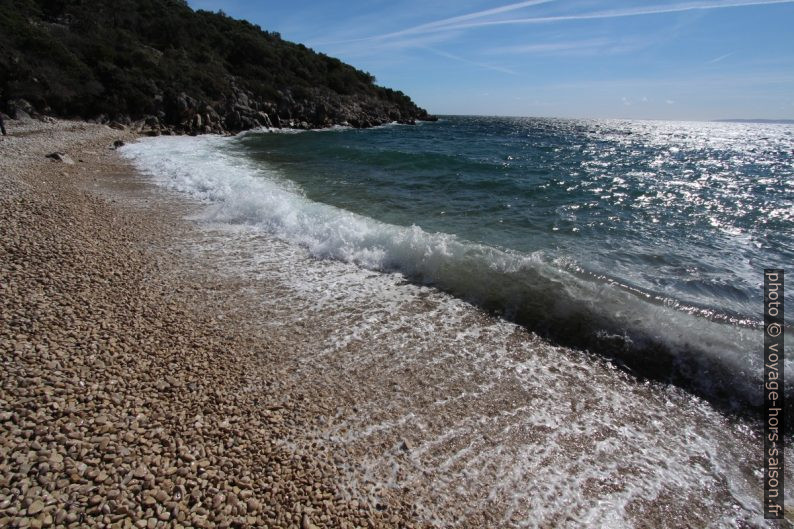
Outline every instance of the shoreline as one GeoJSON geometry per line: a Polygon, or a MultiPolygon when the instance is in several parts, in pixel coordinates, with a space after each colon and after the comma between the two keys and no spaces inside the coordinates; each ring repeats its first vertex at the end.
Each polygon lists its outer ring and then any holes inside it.
{"type": "Polygon", "coordinates": [[[179,526],[372,527],[537,527],[612,524],[614,508],[625,526],[706,526],[707,520],[763,528],[753,455],[759,439],[750,425],[724,415],[679,388],[643,382],[593,354],[552,345],[536,335],[433,288],[409,283],[401,274],[375,273],[341,261],[314,259],[306,250],[245,226],[197,222],[205,206],[155,185],[109,149],[115,139],[134,140],[135,136],[96,125],[62,121],[41,127],[48,132],[0,143],[3,164],[3,218],[9,229],[3,261],[3,350],[14,351],[4,364],[0,410],[12,403],[10,415],[0,415],[0,442],[10,455],[1,461],[0,495],[12,490],[8,504],[0,503],[0,522],[65,517],[70,505],[77,519],[63,525],[179,526]],[[75,165],[60,164],[44,158],[53,148],[71,153],[75,165]]]}
{"type": "Polygon", "coordinates": [[[4,351],[0,400],[0,469],[0,524],[4,527],[227,527],[231,526],[326,527],[417,527],[403,507],[379,511],[342,493],[332,454],[312,450],[302,433],[308,416],[323,412],[323,402],[271,391],[270,380],[288,380],[278,363],[287,342],[237,318],[244,317],[234,282],[185,261],[173,251],[192,234],[179,209],[141,208],[147,192],[133,168],[110,149],[115,140],[134,141],[134,134],[84,122],[12,122],[11,135],[0,141],[0,165],[2,193],[2,347],[4,351]],[[69,153],[75,164],[65,164],[44,158],[52,151],[69,153]],[[124,194],[139,202],[125,204],[124,194]]]}
{"type": "MultiPolygon", "coordinates": [[[[313,159],[311,152],[325,152],[326,141],[312,134],[292,140],[275,140],[266,130],[231,138],[160,138],[127,147],[122,152],[161,189],[212,202],[198,224],[208,221],[237,226],[248,225],[309,250],[315,258],[341,260],[378,273],[402,273],[413,284],[433,286],[494,315],[524,326],[552,343],[574,349],[594,351],[639,378],[672,383],[726,410],[750,415],[758,411],[760,380],[752,368],[747,376],[747,352],[752,350],[761,329],[754,323],[717,305],[672,300],[647,283],[647,278],[595,272],[571,263],[559,266],[553,262],[555,251],[526,253],[480,239],[478,243],[459,237],[453,224],[448,231],[419,208],[420,228],[413,229],[413,219],[395,214],[397,220],[381,222],[384,217],[354,197],[362,188],[343,200],[348,184],[338,184],[335,176],[349,170],[333,158],[345,159],[345,152],[336,152],[328,163],[313,159]],[[291,175],[290,164],[284,161],[295,155],[287,145],[320,147],[309,151],[303,169],[291,175]],[[279,184],[284,176],[299,184],[297,194],[279,184]],[[270,149],[274,149],[273,164],[265,160],[270,149]],[[323,175],[306,178],[307,173],[323,175]],[[303,200],[310,196],[325,198],[303,200]]],[[[342,131],[337,139],[329,139],[328,148],[360,138],[357,150],[381,143],[386,130],[367,135],[342,131]]],[[[387,132],[395,138],[414,139],[415,129],[398,127],[387,132]]],[[[350,168],[353,174],[366,169],[353,163],[350,168]]],[[[424,133],[444,135],[443,127],[424,133]]],[[[353,176],[350,189],[360,185],[353,176]]],[[[386,184],[385,194],[395,201],[386,184]]],[[[443,211],[443,202],[434,206],[443,211]]]]}

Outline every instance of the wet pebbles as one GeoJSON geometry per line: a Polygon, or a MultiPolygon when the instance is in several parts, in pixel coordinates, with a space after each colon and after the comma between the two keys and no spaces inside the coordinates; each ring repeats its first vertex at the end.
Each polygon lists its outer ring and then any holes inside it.
{"type": "Polygon", "coordinates": [[[129,170],[111,149],[115,141],[135,141],[129,133],[76,122],[10,122],[9,136],[0,141],[0,452],[0,528],[89,527],[134,528],[189,527],[285,527],[305,529],[331,527],[412,527],[409,511],[377,508],[343,495],[331,454],[300,451],[287,441],[300,438],[303,419],[313,414],[313,399],[285,401],[268,392],[265,381],[279,376],[279,365],[262,359],[277,358],[278,348],[289,346],[246,334],[212,314],[219,294],[182,278],[179,258],[168,258],[169,239],[179,231],[156,218],[126,209],[87,189],[107,175],[129,170]],[[65,153],[74,165],[45,156],[54,152],[65,153]]]}

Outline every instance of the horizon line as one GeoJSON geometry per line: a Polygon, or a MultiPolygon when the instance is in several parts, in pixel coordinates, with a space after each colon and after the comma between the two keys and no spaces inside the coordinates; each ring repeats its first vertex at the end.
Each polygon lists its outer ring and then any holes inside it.
{"type": "Polygon", "coordinates": [[[751,122],[777,124],[794,124],[794,117],[790,118],[723,118],[701,119],[689,118],[691,119],[679,118],[635,118],[613,117],[575,116],[531,115],[495,114],[459,114],[431,113],[431,115],[438,117],[484,117],[507,118],[544,119],[598,120],[613,120],[636,121],[665,121],[688,122],[751,122]]]}

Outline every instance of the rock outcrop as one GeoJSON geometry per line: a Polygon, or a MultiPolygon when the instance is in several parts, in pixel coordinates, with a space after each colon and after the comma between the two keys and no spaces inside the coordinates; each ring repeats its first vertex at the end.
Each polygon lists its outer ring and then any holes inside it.
{"type": "MultiPolygon", "coordinates": [[[[224,100],[210,102],[194,98],[184,93],[165,95],[157,100],[162,102],[155,113],[134,121],[130,116],[116,117],[119,122],[136,127],[149,135],[198,134],[224,134],[265,127],[272,128],[317,129],[340,125],[364,128],[395,122],[414,125],[417,120],[436,120],[424,111],[405,116],[398,110],[374,98],[367,99],[316,92],[309,98],[296,99],[289,90],[280,93],[278,102],[259,99],[253,94],[244,90],[236,89],[224,100]]],[[[103,116],[97,121],[104,122],[107,118],[103,116]]]]}
{"type": "Polygon", "coordinates": [[[50,116],[85,119],[103,123],[120,130],[132,127],[147,134],[228,134],[259,127],[319,128],[340,125],[365,128],[395,121],[403,123],[435,119],[403,93],[376,85],[374,76],[304,46],[283,40],[280,35],[218,13],[192,10],[185,2],[174,0],[90,0],[65,0],[55,3],[38,0],[29,0],[9,6],[0,5],[0,110],[15,118],[50,116]]]}

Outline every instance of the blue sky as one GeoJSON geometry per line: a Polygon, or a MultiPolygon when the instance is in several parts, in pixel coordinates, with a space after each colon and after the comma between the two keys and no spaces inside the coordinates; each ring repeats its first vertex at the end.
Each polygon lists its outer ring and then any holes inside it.
{"type": "Polygon", "coordinates": [[[437,1],[419,0],[332,0],[322,1],[188,0],[191,7],[224,12],[233,17],[247,19],[288,39],[341,59],[376,76],[379,84],[404,91],[433,114],[679,119],[758,118],[794,118],[794,0],[532,0],[519,2],[474,0],[437,1]]]}

